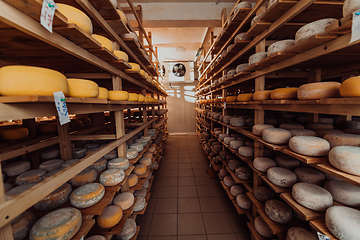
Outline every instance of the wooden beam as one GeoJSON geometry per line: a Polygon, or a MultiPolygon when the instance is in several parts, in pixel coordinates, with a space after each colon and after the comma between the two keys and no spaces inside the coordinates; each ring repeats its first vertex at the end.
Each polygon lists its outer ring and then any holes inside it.
{"type": "MultiPolygon", "coordinates": [[[[14,239],[13,237],[12,228],[10,223],[6,223],[1,229],[0,227],[0,239],[8,240],[12,240],[14,239]]],[[[6,201],[5,196],[4,184],[1,178],[0,185],[0,204],[2,204],[6,201]]],[[[0,165],[0,173],[1,171],[1,163],[0,165]]]]}
{"type": "Polygon", "coordinates": [[[112,140],[116,139],[116,138],[115,134],[104,134],[100,135],[76,135],[70,136],[70,138],[72,141],[77,140],[112,140]]]}
{"type": "MultiPolygon", "coordinates": [[[[221,20],[144,20],[142,24],[144,28],[167,28],[171,27],[175,28],[190,27],[210,27],[214,28],[217,27],[221,27],[221,20]]],[[[142,28],[138,27],[137,21],[130,21],[130,24],[140,29],[142,28]]]]}

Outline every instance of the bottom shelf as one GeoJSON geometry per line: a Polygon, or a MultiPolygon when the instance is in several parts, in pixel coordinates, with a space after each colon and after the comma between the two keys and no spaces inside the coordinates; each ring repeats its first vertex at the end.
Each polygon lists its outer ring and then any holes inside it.
{"type": "Polygon", "coordinates": [[[71,240],[79,240],[84,239],[86,235],[87,235],[94,225],[95,223],[95,219],[83,219],[82,224],[80,229],[77,233],[71,240]]]}
{"type": "Polygon", "coordinates": [[[337,240],[337,238],[333,236],[331,232],[330,232],[326,226],[325,221],[324,219],[315,220],[311,221],[310,222],[310,226],[318,232],[319,232],[327,236],[332,240],[337,240]]]}

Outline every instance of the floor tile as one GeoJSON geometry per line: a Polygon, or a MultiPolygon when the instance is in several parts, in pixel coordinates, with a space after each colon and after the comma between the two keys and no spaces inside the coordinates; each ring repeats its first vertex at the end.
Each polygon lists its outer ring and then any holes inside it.
{"type": "Polygon", "coordinates": [[[212,187],[213,183],[212,180],[207,176],[205,177],[195,177],[195,184],[199,186],[201,185],[204,186],[204,185],[206,186],[211,185],[212,187]]]}
{"type": "Polygon", "coordinates": [[[226,213],[203,213],[203,217],[206,231],[207,234],[219,234],[230,233],[234,233],[234,232],[229,221],[227,216],[226,213]]]}
{"type": "Polygon", "coordinates": [[[138,215],[136,221],[137,225],[141,226],[140,229],[139,236],[147,236],[149,233],[150,227],[152,220],[152,215],[138,215]]]}
{"type": "Polygon", "coordinates": [[[203,169],[193,169],[193,172],[194,176],[204,177],[208,176],[208,175],[205,168],[203,169]]]}
{"type": "Polygon", "coordinates": [[[184,197],[188,197],[186,198],[193,197],[198,197],[197,191],[195,186],[178,186],[178,196],[179,198],[184,197]]]}
{"type": "Polygon", "coordinates": [[[207,168],[207,164],[200,162],[192,162],[192,168],[195,169],[206,169],[207,168]]]}
{"type": "Polygon", "coordinates": [[[156,200],[156,205],[154,210],[154,214],[171,213],[177,213],[177,198],[160,198],[156,200]]]}
{"type": "Polygon", "coordinates": [[[177,186],[173,186],[171,187],[160,187],[157,197],[158,198],[176,198],[178,195],[177,190],[178,192],[177,186]]]}
{"type": "Polygon", "coordinates": [[[150,198],[148,202],[148,205],[146,209],[145,214],[153,214],[155,208],[156,202],[156,198],[152,198],[150,195],[150,198]]]}
{"type": "Polygon", "coordinates": [[[192,213],[201,212],[199,201],[199,199],[197,198],[178,198],[178,213],[192,213]]]}
{"type": "Polygon", "coordinates": [[[178,180],[178,186],[185,186],[189,185],[193,186],[195,185],[195,181],[194,177],[179,177],[178,180]]]}
{"type": "Polygon", "coordinates": [[[213,235],[207,235],[207,240],[237,240],[237,238],[235,234],[217,234],[213,235]]]}
{"type": "Polygon", "coordinates": [[[161,187],[168,186],[177,186],[178,184],[178,178],[176,177],[169,178],[171,177],[162,179],[161,183],[161,187]]]}
{"type": "Polygon", "coordinates": [[[234,233],[245,233],[249,231],[248,227],[247,226],[248,219],[247,218],[245,215],[239,215],[235,212],[235,208],[233,212],[228,212],[227,215],[233,229],[234,233]]]}
{"type": "Polygon", "coordinates": [[[201,210],[203,212],[225,212],[224,208],[223,207],[219,198],[217,197],[206,197],[204,198],[199,198],[201,210]]]}
{"type": "Polygon", "coordinates": [[[178,240],[207,240],[207,239],[206,235],[185,235],[181,236],[178,236],[178,240]]]}
{"type": "Polygon", "coordinates": [[[149,236],[147,240],[177,240],[177,236],[149,236]]]}
{"type": "Polygon", "coordinates": [[[161,236],[168,235],[176,235],[177,233],[177,214],[154,214],[153,217],[151,224],[149,235],[153,236],[157,236],[157,235],[161,236]]]}
{"type": "Polygon", "coordinates": [[[194,176],[193,170],[191,169],[179,169],[178,172],[178,176],[181,177],[189,177],[194,176]]]}
{"type": "Polygon", "coordinates": [[[176,169],[172,169],[174,170],[166,170],[164,171],[162,176],[163,178],[172,177],[177,177],[178,175],[178,170],[176,169]]]}
{"type": "Polygon", "coordinates": [[[178,169],[178,164],[176,163],[164,163],[164,169],[166,170],[173,169],[171,170],[175,169],[178,169]]]}
{"type": "Polygon", "coordinates": [[[238,233],[236,234],[237,240],[247,240],[251,239],[250,230],[246,230],[248,231],[245,233],[238,234],[238,233]]]}
{"type": "Polygon", "coordinates": [[[178,235],[190,235],[201,234],[205,234],[205,230],[201,213],[191,213],[187,214],[178,214],[178,235]]]}
{"type": "Polygon", "coordinates": [[[192,167],[191,163],[179,163],[178,165],[178,169],[192,169],[192,167]]]}
{"type": "Polygon", "coordinates": [[[218,195],[214,187],[212,186],[196,186],[199,197],[217,197],[218,195]]]}

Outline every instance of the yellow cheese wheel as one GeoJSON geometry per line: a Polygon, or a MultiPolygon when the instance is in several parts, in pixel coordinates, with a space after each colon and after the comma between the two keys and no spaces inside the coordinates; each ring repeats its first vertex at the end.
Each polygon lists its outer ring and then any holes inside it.
{"type": "Polygon", "coordinates": [[[99,93],[99,89],[98,85],[94,82],[89,80],[81,79],[68,79],[69,89],[69,96],[72,97],[98,97],[99,93]]]}
{"type": "Polygon", "coordinates": [[[129,57],[128,56],[125,52],[117,50],[114,50],[114,55],[115,55],[120,59],[126,61],[124,62],[128,62],[129,61],[129,57]]]}
{"type": "Polygon", "coordinates": [[[82,222],[82,217],[81,212],[77,209],[69,207],[70,208],[62,208],[49,213],[44,216],[37,221],[32,227],[29,235],[31,240],[41,240],[52,239],[67,240],[72,238],[79,230],[81,226],[82,222]]]}
{"type": "Polygon", "coordinates": [[[25,239],[34,223],[36,222],[36,218],[34,214],[29,211],[26,211],[11,221],[11,227],[13,235],[14,240],[20,240],[25,239]]]}
{"type": "Polygon", "coordinates": [[[1,128],[0,129],[0,136],[2,140],[6,140],[8,141],[20,139],[27,137],[29,134],[29,130],[25,127],[3,127],[1,128]]]}
{"type": "Polygon", "coordinates": [[[150,101],[149,97],[145,97],[145,102],[150,102],[150,101]]]}
{"type": "Polygon", "coordinates": [[[23,173],[18,176],[15,181],[16,184],[18,185],[22,185],[32,183],[36,183],[40,182],[44,179],[44,175],[47,173],[45,169],[35,169],[23,173]]]}
{"type": "Polygon", "coordinates": [[[65,76],[59,72],[49,69],[44,68],[27,66],[14,65],[12,66],[7,66],[0,68],[0,95],[9,96],[19,96],[34,95],[49,96],[53,96],[53,92],[62,91],[66,97],[69,92],[69,88],[68,83],[65,76]]]}
{"type": "Polygon", "coordinates": [[[135,63],[129,62],[127,63],[133,68],[129,69],[125,69],[124,72],[129,73],[137,73],[135,72],[139,73],[140,71],[140,65],[135,63]]]}
{"type": "Polygon", "coordinates": [[[113,204],[116,205],[117,205],[123,209],[124,211],[130,208],[134,203],[134,195],[130,192],[122,192],[113,199],[113,204]]]}
{"type": "Polygon", "coordinates": [[[271,95],[271,99],[276,100],[282,100],[297,99],[297,92],[298,88],[292,87],[288,87],[290,88],[280,88],[272,90],[271,95]]]}
{"type": "Polygon", "coordinates": [[[137,164],[134,169],[133,172],[134,173],[139,176],[143,175],[145,174],[147,169],[146,165],[139,163],[141,164],[137,164]]]}
{"type": "Polygon", "coordinates": [[[237,100],[237,96],[230,96],[226,97],[226,102],[236,102],[237,100]]]}
{"type": "Polygon", "coordinates": [[[97,98],[102,99],[108,99],[109,97],[109,92],[106,88],[100,87],[99,88],[99,94],[97,98]]]}
{"type": "Polygon", "coordinates": [[[118,14],[119,14],[121,19],[126,26],[128,22],[128,20],[126,16],[125,13],[119,10],[117,10],[118,14]]]}
{"type": "Polygon", "coordinates": [[[248,101],[252,101],[253,99],[253,94],[251,93],[242,93],[244,94],[239,94],[237,97],[237,101],[239,102],[243,102],[243,101],[247,102],[248,101]]]}
{"type": "Polygon", "coordinates": [[[222,103],[226,102],[226,97],[222,97],[224,98],[221,98],[221,101],[222,103]]]}
{"type": "Polygon", "coordinates": [[[110,52],[114,52],[113,45],[112,41],[109,39],[100,35],[94,34],[92,34],[92,37],[100,43],[102,47],[103,47],[109,50],[110,52]]]}
{"type": "Polygon", "coordinates": [[[262,91],[256,91],[253,95],[254,102],[255,101],[270,100],[271,98],[271,94],[272,90],[264,90],[262,91]]]}
{"type": "Polygon", "coordinates": [[[142,68],[140,71],[140,75],[142,75],[145,79],[145,72],[142,68]]]}
{"type": "Polygon", "coordinates": [[[110,228],[118,224],[122,218],[123,214],[123,211],[119,206],[115,205],[110,205],[112,206],[108,206],[101,215],[97,216],[97,223],[99,227],[104,228],[110,228]]]}
{"type": "Polygon", "coordinates": [[[61,186],[55,190],[43,199],[38,202],[34,205],[34,208],[41,211],[45,211],[53,209],[60,206],[69,200],[70,195],[72,191],[72,188],[70,184],[66,183],[61,186]]]}
{"type": "Polygon", "coordinates": [[[139,95],[135,93],[129,93],[129,96],[128,101],[138,101],[138,99],[139,95]]]}
{"type": "Polygon", "coordinates": [[[70,201],[71,205],[77,208],[86,208],[94,205],[100,201],[103,197],[105,193],[105,188],[102,184],[98,183],[91,183],[82,186],[78,188],[73,191],[70,197],[70,201]]]}
{"type": "Polygon", "coordinates": [[[97,174],[96,170],[89,168],[87,168],[85,169],[71,179],[69,181],[70,184],[75,187],[83,186],[83,185],[94,182],[97,178],[97,174]]]}
{"type": "Polygon", "coordinates": [[[143,95],[139,94],[138,97],[138,102],[144,102],[145,101],[145,97],[143,95]]]}
{"type": "Polygon", "coordinates": [[[55,122],[47,122],[43,121],[45,122],[41,122],[37,125],[40,132],[43,133],[50,133],[57,132],[58,128],[57,130],[57,123],[55,122]]]}
{"type": "Polygon", "coordinates": [[[128,101],[129,97],[129,93],[126,91],[109,91],[109,100],[124,101],[128,101]]]}
{"type": "Polygon", "coordinates": [[[314,82],[316,83],[311,83],[305,84],[300,86],[297,92],[297,95],[298,99],[303,100],[314,100],[326,98],[333,98],[340,97],[340,89],[341,83],[337,82],[314,82]]]}
{"type": "Polygon", "coordinates": [[[340,91],[340,95],[343,97],[360,97],[360,77],[358,76],[354,77],[352,77],[347,79],[341,84],[340,91]]]}
{"type": "Polygon", "coordinates": [[[89,17],[84,13],[78,9],[69,5],[59,3],[55,4],[58,6],[57,10],[67,18],[68,23],[72,23],[75,24],[83,30],[89,34],[92,35],[93,31],[93,26],[91,21],[89,17]]]}
{"type": "Polygon", "coordinates": [[[138,176],[135,174],[131,174],[128,176],[129,186],[130,187],[131,187],[135,186],[138,182],[138,176]]]}

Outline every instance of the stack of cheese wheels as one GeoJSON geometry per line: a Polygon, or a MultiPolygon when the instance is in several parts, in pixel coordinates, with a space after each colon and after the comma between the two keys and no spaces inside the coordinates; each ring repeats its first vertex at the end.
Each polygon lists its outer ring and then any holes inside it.
{"type": "Polygon", "coordinates": [[[297,94],[298,88],[292,87],[288,87],[290,88],[280,88],[272,90],[271,95],[271,99],[274,100],[286,100],[297,99],[297,94]]]}
{"type": "Polygon", "coordinates": [[[136,175],[141,176],[145,174],[147,169],[146,165],[145,165],[141,163],[140,163],[136,165],[133,171],[136,175]]]}
{"type": "Polygon", "coordinates": [[[34,169],[23,173],[16,177],[15,182],[18,185],[22,185],[30,183],[36,183],[40,182],[44,179],[44,175],[47,173],[46,170],[42,169],[34,169]]]}
{"type": "Polygon", "coordinates": [[[15,126],[17,127],[1,127],[0,130],[0,138],[3,140],[9,141],[21,139],[27,137],[29,134],[29,130],[25,127],[15,126]]]}
{"type": "Polygon", "coordinates": [[[94,205],[100,201],[103,197],[105,193],[105,189],[103,185],[99,183],[91,183],[80,187],[73,191],[70,197],[70,201],[71,205],[77,208],[86,208],[94,205]]]}
{"type": "Polygon", "coordinates": [[[84,31],[90,35],[92,35],[93,31],[93,26],[91,21],[89,17],[84,13],[76,8],[73,7],[69,5],[58,3],[57,4],[58,8],[56,9],[67,18],[68,23],[72,23],[77,25],[79,27],[84,31]]]}
{"type": "Polygon", "coordinates": [[[2,167],[2,171],[9,177],[14,177],[19,175],[31,169],[31,165],[30,162],[26,161],[18,161],[16,162],[8,163],[2,167]]]}
{"type": "Polygon", "coordinates": [[[360,154],[360,149],[359,147],[351,146],[338,146],[330,150],[329,155],[329,161],[331,165],[340,170],[357,176],[360,176],[360,166],[358,162],[359,162],[360,154]]]}
{"type": "Polygon", "coordinates": [[[317,185],[309,183],[305,183],[304,182],[300,183],[296,183],[292,188],[292,195],[295,201],[299,203],[301,205],[309,209],[316,211],[325,211],[325,210],[333,205],[333,198],[331,194],[325,189],[317,185]]]}
{"type": "Polygon", "coordinates": [[[102,87],[99,87],[99,94],[97,98],[102,99],[108,99],[109,97],[109,92],[106,88],[102,87]]]}
{"type": "Polygon", "coordinates": [[[321,34],[325,33],[325,28],[332,23],[337,21],[337,19],[331,18],[325,18],[327,19],[323,19],[315,21],[305,25],[298,30],[295,35],[295,41],[296,43],[302,40],[308,39],[309,38],[317,34],[321,34]]]}
{"type": "Polygon", "coordinates": [[[315,83],[311,83],[305,84],[300,86],[297,92],[297,95],[298,99],[303,100],[314,100],[326,98],[333,98],[340,97],[340,89],[341,83],[337,82],[317,82],[315,83]]]}
{"type": "Polygon", "coordinates": [[[360,97],[360,77],[358,76],[354,77],[352,77],[347,79],[341,84],[340,91],[340,95],[343,97],[360,97]]]}
{"type": "Polygon", "coordinates": [[[140,65],[136,63],[128,62],[128,63],[131,67],[131,69],[125,69],[124,72],[127,73],[140,73],[140,65]]]}
{"type": "Polygon", "coordinates": [[[115,205],[113,205],[106,207],[106,208],[101,215],[97,216],[97,223],[99,227],[104,228],[110,228],[118,224],[122,218],[123,216],[123,211],[119,206],[115,205]]]}
{"type": "Polygon", "coordinates": [[[302,154],[307,156],[311,156],[318,157],[327,155],[330,149],[330,145],[329,142],[321,138],[310,136],[295,136],[290,139],[289,144],[290,149],[297,153],[302,154]]]}
{"type": "Polygon", "coordinates": [[[36,240],[45,239],[71,239],[79,230],[82,224],[82,217],[81,213],[78,209],[72,208],[61,208],[45,215],[36,222],[31,229],[30,234],[30,239],[36,240]],[[66,236],[66,238],[63,237],[66,236]]]}
{"type": "Polygon", "coordinates": [[[72,188],[70,184],[66,183],[61,186],[55,190],[43,199],[38,202],[34,205],[34,208],[41,211],[45,211],[50,210],[62,205],[63,204],[69,200],[70,195],[72,191],[72,188]]]}
{"type": "Polygon", "coordinates": [[[264,90],[262,91],[256,91],[253,95],[253,100],[256,101],[270,100],[271,98],[271,94],[272,90],[264,90]]]}
{"type": "Polygon", "coordinates": [[[237,101],[240,102],[244,102],[242,101],[246,102],[254,100],[253,99],[253,94],[251,93],[242,93],[244,94],[239,94],[237,97],[237,101]]]}
{"type": "Polygon", "coordinates": [[[116,169],[110,169],[105,171],[101,174],[99,178],[99,182],[105,186],[105,187],[110,186],[114,186],[120,183],[124,180],[125,176],[125,172],[121,169],[116,169]]]}
{"type": "Polygon", "coordinates": [[[108,164],[107,168],[110,169],[120,169],[124,171],[128,169],[129,167],[129,160],[126,158],[115,158],[111,160],[108,163],[108,164]]]}
{"type": "Polygon", "coordinates": [[[120,101],[127,101],[129,98],[129,93],[126,91],[118,91],[112,90],[114,91],[110,91],[108,92],[109,96],[108,98],[109,100],[120,101]]]}
{"type": "Polygon", "coordinates": [[[98,97],[99,93],[99,89],[98,85],[94,82],[89,80],[81,79],[68,79],[69,91],[69,96],[72,97],[94,97],[94,98],[98,97]]]}
{"type": "Polygon", "coordinates": [[[124,51],[114,50],[114,55],[118,57],[119,59],[124,61],[127,62],[129,61],[129,57],[128,56],[124,51]]]}
{"type": "Polygon", "coordinates": [[[130,192],[122,192],[113,199],[113,203],[114,205],[118,205],[124,211],[128,209],[133,205],[135,200],[134,195],[130,192]]]}
{"type": "Polygon", "coordinates": [[[137,102],[139,98],[139,95],[135,93],[129,93],[129,96],[128,101],[136,101],[137,102]]]}
{"type": "Polygon", "coordinates": [[[36,218],[34,214],[29,211],[26,211],[24,212],[11,221],[11,227],[14,240],[20,240],[25,239],[28,235],[31,228],[36,221],[36,218]]]}
{"type": "Polygon", "coordinates": [[[49,69],[44,68],[27,66],[14,65],[12,66],[5,66],[0,68],[0,95],[7,96],[19,96],[34,95],[49,96],[53,96],[53,92],[62,91],[66,97],[69,93],[69,88],[67,80],[65,76],[59,72],[49,69]]]}
{"type": "Polygon", "coordinates": [[[360,211],[353,208],[342,206],[333,206],[328,208],[325,215],[325,223],[327,227],[334,236],[339,239],[349,240],[353,239],[357,239],[359,235],[358,233],[360,228],[360,211]]]}
{"type": "Polygon", "coordinates": [[[113,44],[111,40],[103,36],[95,34],[92,34],[92,37],[98,41],[101,45],[101,46],[105,48],[111,52],[113,52],[114,51],[113,46],[113,44]]]}
{"type": "Polygon", "coordinates": [[[82,186],[86,184],[94,182],[97,178],[97,171],[93,169],[89,168],[87,168],[85,169],[71,179],[70,178],[69,182],[73,187],[77,187],[82,186]]]}

